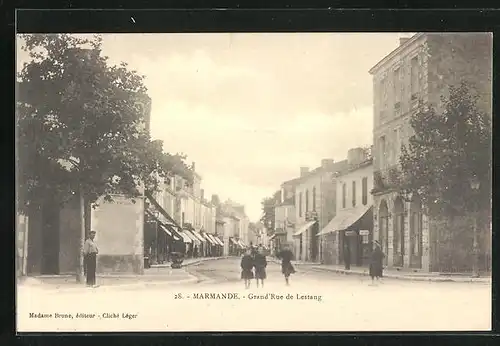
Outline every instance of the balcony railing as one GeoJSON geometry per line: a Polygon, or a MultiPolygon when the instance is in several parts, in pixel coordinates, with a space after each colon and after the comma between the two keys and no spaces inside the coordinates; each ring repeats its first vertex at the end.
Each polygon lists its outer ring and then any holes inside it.
{"type": "Polygon", "coordinates": [[[373,188],[372,193],[376,193],[400,187],[402,182],[401,174],[399,169],[397,165],[393,165],[384,169],[374,171],[374,177],[373,188]]]}

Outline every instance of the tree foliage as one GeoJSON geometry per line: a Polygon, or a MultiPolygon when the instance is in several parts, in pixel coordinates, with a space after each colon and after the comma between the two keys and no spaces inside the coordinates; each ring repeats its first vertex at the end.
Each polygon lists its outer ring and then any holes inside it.
{"type": "Polygon", "coordinates": [[[23,50],[29,53],[30,61],[24,65],[18,76],[17,111],[17,163],[20,211],[25,211],[28,204],[42,205],[50,195],[54,202],[61,203],[81,189],[87,202],[95,202],[101,195],[110,198],[110,194],[123,193],[132,196],[140,194],[140,185],[147,189],[156,189],[160,178],[175,173],[192,180],[192,174],[184,162],[185,155],[163,153],[162,141],[151,141],[146,124],[148,115],[144,111],[144,104],[148,102],[147,91],[143,83],[144,77],[129,69],[125,62],[118,66],[109,66],[106,57],[101,54],[101,39],[98,35],[90,39],[65,34],[23,35],[23,50]]]}
{"type": "Polygon", "coordinates": [[[462,83],[457,87],[450,87],[449,97],[443,99],[443,110],[439,111],[435,108],[421,105],[416,115],[411,118],[411,125],[415,134],[410,138],[408,147],[403,146],[400,159],[402,174],[402,189],[408,195],[416,193],[420,196],[427,211],[431,216],[453,215],[460,215],[467,211],[480,210],[489,210],[491,198],[491,144],[492,139],[491,116],[479,110],[477,106],[477,96],[472,93],[466,83],[462,83]],[[474,191],[471,186],[471,181],[475,177],[480,183],[479,191],[474,191]]]}
{"type": "Polygon", "coordinates": [[[262,212],[263,212],[262,216],[260,220],[268,231],[268,234],[274,233],[275,227],[275,208],[278,198],[279,190],[272,197],[264,198],[261,203],[262,207],[262,212]]]}

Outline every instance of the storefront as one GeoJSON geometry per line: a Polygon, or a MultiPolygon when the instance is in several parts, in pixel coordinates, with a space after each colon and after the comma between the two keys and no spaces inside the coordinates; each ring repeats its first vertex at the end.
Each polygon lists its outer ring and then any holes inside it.
{"type": "Polygon", "coordinates": [[[345,264],[355,266],[365,266],[369,264],[369,257],[372,249],[373,231],[373,206],[359,206],[361,207],[341,210],[317,236],[324,237],[325,251],[333,247],[334,251],[330,254],[333,258],[334,264],[345,264]],[[332,245],[327,243],[332,241],[332,245]]]}

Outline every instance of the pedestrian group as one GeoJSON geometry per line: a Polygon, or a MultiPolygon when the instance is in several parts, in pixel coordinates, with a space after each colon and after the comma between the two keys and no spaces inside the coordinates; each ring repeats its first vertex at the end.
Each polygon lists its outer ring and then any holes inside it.
{"type": "MultiPolygon", "coordinates": [[[[256,278],[257,287],[264,287],[264,281],[267,276],[266,272],[267,260],[262,246],[256,247],[252,246],[248,248],[242,258],[241,263],[242,272],[241,273],[241,279],[243,279],[245,283],[245,288],[249,289],[252,279],[256,278]]],[[[291,274],[295,273],[295,270],[291,262],[293,259],[293,253],[286,245],[276,256],[282,260],[281,266],[283,275],[284,275],[286,284],[289,285],[289,278],[291,274]]]]}

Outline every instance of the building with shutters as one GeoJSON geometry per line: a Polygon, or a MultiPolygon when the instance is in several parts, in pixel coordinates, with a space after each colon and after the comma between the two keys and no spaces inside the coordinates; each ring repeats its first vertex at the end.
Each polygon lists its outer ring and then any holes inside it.
{"type": "Polygon", "coordinates": [[[395,176],[399,162],[402,144],[406,144],[412,133],[410,118],[417,110],[419,102],[437,107],[438,112],[442,107],[441,95],[446,97],[450,86],[456,86],[465,80],[479,96],[478,107],[488,114],[491,114],[492,91],[492,35],[488,33],[420,33],[408,38],[401,38],[399,46],[382,59],[369,71],[373,78],[374,103],[373,108],[374,127],[373,132],[373,158],[374,180],[373,198],[374,204],[374,238],[379,240],[385,253],[387,266],[427,271],[437,269],[438,248],[437,239],[433,239],[428,220],[422,211],[422,205],[417,195],[409,201],[405,201],[396,191],[397,180],[395,176]]]}

